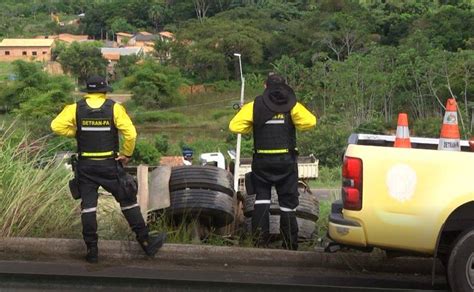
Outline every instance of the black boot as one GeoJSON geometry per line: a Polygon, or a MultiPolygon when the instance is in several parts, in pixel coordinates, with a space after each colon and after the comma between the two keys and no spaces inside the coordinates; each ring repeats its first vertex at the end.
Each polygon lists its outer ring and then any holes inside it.
{"type": "Polygon", "coordinates": [[[130,209],[124,210],[122,211],[129,225],[136,235],[137,240],[138,239],[143,238],[147,238],[148,236],[148,229],[143,218],[139,207],[135,207],[130,209]]]}
{"type": "Polygon", "coordinates": [[[149,257],[150,255],[152,258],[163,245],[165,241],[167,236],[166,233],[161,233],[156,236],[149,236],[145,239],[138,239],[138,241],[142,248],[149,257]]]}
{"type": "Polygon", "coordinates": [[[98,249],[97,242],[92,242],[94,243],[86,243],[87,249],[87,253],[85,258],[87,262],[92,263],[98,263],[98,249]]]}
{"type": "Polygon", "coordinates": [[[254,246],[258,247],[262,247],[264,248],[268,247],[270,236],[269,232],[270,226],[269,218],[270,218],[269,210],[270,204],[256,204],[253,211],[252,216],[252,237],[254,246]]]}

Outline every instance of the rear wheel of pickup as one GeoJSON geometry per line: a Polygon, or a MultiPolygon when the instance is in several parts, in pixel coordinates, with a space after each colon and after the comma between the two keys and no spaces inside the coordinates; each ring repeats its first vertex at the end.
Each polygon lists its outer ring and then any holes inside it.
{"type": "Polygon", "coordinates": [[[470,229],[461,234],[453,245],[449,258],[447,269],[447,274],[450,286],[453,291],[474,291],[474,229],[470,229]]]}

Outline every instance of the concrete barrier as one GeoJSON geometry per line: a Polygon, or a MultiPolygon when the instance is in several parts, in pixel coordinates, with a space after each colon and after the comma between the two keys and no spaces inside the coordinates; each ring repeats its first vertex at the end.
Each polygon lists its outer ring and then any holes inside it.
{"type": "MultiPolygon", "coordinates": [[[[326,253],[319,251],[309,252],[266,249],[180,244],[166,244],[152,260],[158,263],[169,262],[176,264],[188,264],[193,263],[248,266],[277,266],[319,268],[317,267],[364,272],[380,272],[431,275],[432,258],[406,257],[388,258],[382,253],[341,252],[337,253],[326,253]]],[[[70,258],[75,260],[84,258],[85,246],[82,240],[72,239],[17,238],[1,238],[0,243],[0,260],[49,260],[70,258]]],[[[103,240],[99,242],[101,262],[114,259],[124,260],[131,259],[145,259],[146,257],[136,242],[132,241],[113,241],[103,240]]],[[[438,262],[437,272],[441,274],[445,271],[438,262]]]]}

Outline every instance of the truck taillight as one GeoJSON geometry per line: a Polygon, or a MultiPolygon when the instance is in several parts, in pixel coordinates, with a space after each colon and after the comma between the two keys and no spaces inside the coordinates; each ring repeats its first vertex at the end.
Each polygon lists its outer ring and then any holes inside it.
{"type": "Polygon", "coordinates": [[[343,185],[342,190],[342,197],[343,201],[344,209],[353,210],[362,210],[362,170],[363,172],[362,164],[362,160],[358,158],[348,157],[346,156],[343,163],[342,174],[343,185]]]}

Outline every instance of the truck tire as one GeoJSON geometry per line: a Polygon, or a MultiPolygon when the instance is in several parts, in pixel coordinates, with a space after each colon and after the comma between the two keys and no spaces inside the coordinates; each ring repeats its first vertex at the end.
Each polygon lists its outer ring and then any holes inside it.
{"type": "Polygon", "coordinates": [[[234,181],[232,174],[225,170],[214,166],[194,166],[185,166],[173,167],[169,183],[170,192],[187,189],[205,189],[218,191],[226,194],[232,197],[234,196],[233,179],[234,181]]]}
{"type": "Polygon", "coordinates": [[[314,221],[317,221],[319,217],[319,201],[316,196],[309,191],[304,189],[299,189],[299,205],[297,208],[297,216],[301,218],[303,218],[314,221]]]}
{"type": "Polygon", "coordinates": [[[218,191],[198,189],[188,189],[184,190],[179,190],[170,193],[170,207],[164,212],[175,219],[188,218],[199,218],[200,222],[207,223],[212,227],[219,228],[225,226],[233,222],[234,218],[234,199],[227,194],[218,191]]]}
{"type": "Polygon", "coordinates": [[[447,277],[452,291],[474,291],[474,228],[462,233],[455,242],[452,247],[449,258],[447,269],[447,277]]]}
{"type": "MultiPolygon", "coordinates": [[[[244,206],[243,204],[244,210],[244,215],[247,217],[252,217],[252,213],[254,209],[254,205],[256,197],[256,195],[255,194],[249,195],[247,194],[244,200],[244,206]]],[[[270,208],[270,213],[278,213],[279,211],[279,207],[277,195],[272,191],[271,203],[270,208]]]]}
{"type": "MultiPolygon", "coordinates": [[[[299,205],[296,210],[296,216],[302,218],[307,219],[313,221],[317,221],[319,217],[319,202],[316,196],[304,189],[300,188],[299,191],[299,205]]],[[[255,199],[256,195],[246,195],[244,202],[244,215],[247,217],[251,217],[253,212],[255,199]]],[[[278,197],[273,188],[272,193],[270,209],[270,213],[274,215],[280,214],[280,210],[278,202],[278,197]]]]}
{"type": "MultiPolygon", "coordinates": [[[[301,218],[297,218],[299,232],[298,230],[298,236],[299,240],[303,241],[308,240],[313,238],[316,229],[316,225],[314,221],[309,220],[301,218]]],[[[281,239],[280,230],[280,215],[270,215],[270,234],[272,240],[276,240],[281,239]]],[[[251,224],[251,218],[245,218],[245,230],[249,235],[252,231],[251,224]]]]}

